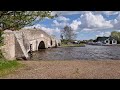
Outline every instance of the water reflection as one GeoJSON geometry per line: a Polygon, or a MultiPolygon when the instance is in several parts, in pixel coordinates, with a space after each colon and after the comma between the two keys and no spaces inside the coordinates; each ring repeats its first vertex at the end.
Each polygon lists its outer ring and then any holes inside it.
{"type": "Polygon", "coordinates": [[[75,60],[73,59],[77,60],[75,59],[80,60],[91,60],[91,59],[93,60],[106,59],[119,60],[120,58],[120,46],[94,46],[88,45],[85,47],[64,47],[54,48],[42,49],[39,51],[33,53],[32,61],[33,60],[75,60]]]}

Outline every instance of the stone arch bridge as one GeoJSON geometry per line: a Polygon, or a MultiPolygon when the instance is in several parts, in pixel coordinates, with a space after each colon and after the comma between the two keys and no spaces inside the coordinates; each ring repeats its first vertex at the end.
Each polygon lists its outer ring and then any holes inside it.
{"type": "Polygon", "coordinates": [[[24,29],[26,30],[13,31],[9,30],[5,30],[3,37],[4,35],[4,46],[2,46],[3,55],[4,55],[6,59],[13,60],[17,58],[23,58],[23,57],[27,59],[28,57],[29,59],[29,54],[27,54],[31,51],[29,50],[32,49],[32,51],[38,51],[39,49],[43,49],[47,48],[60,46],[61,43],[60,40],[56,39],[56,38],[49,35],[45,32],[44,31],[39,29],[40,30],[36,29],[24,29]]]}

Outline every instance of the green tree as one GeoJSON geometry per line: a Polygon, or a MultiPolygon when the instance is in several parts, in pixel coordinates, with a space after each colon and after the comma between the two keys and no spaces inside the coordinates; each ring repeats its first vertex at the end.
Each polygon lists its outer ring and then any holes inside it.
{"type": "Polygon", "coordinates": [[[113,31],[112,33],[111,31],[111,36],[116,39],[120,38],[119,37],[118,32],[117,31],[113,31]]]}
{"type": "Polygon", "coordinates": [[[118,41],[119,44],[120,42],[120,32],[114,31],[112,32],[111,33],[111,37],[112,37],[118,41]]]}
{"type": "Polygon", "coordinates": [[[33,25],[35,21],[38,21],[44,19],[45,17],[52,18],[55,16],[51,16],[51,11],[0,11],[0,25],[2,30],[9,29],[14,30],[18,30],[22,28],[27,25],[27,26],[32,25],[33,25]]]}
{"type": "Polygon", "coordinates": [[[65,26],[63,30],[60,32],[62,32],[61,35],[63,35],[62,39],[64,37],[65,40],[70,41],[74,40],[76,37],[76,35],[74,31],[71,27],[67,26],[65,26]]]}

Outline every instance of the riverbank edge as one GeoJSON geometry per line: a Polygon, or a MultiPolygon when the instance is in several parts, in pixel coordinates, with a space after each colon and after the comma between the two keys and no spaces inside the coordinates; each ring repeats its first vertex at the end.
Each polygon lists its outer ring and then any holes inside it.
{"type": "Polygon", "coordinates": [[[62,44],[61,47],[85,47],[86,44],[62,44]]]}

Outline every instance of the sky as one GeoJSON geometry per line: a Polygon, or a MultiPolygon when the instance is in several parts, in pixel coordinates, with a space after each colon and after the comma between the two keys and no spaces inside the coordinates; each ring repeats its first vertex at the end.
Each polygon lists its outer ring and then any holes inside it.
{"type": "Polygon", "coordinates": [[[112,31],[116,31],[120,32],[120,11],[52,11],[51,15],[53,15],[57,14],[59,16],[53,19],[46,18],[41,21],[39,21],[35,22],[33,26],[29,26],[23,27],[27,29],[28,28],[35,28],[33,27],[41,29],[48,33],[48,34],[53,35],[58,38],[60,38],[60,33],[61,35],[60,31],[64,28],[64,26],[68,25],[69,26],[73,29],[77,36],[76,40],[83,40],[96,39],[96,37],[101,36],[108,36],[110,35],[112,31]]]}

